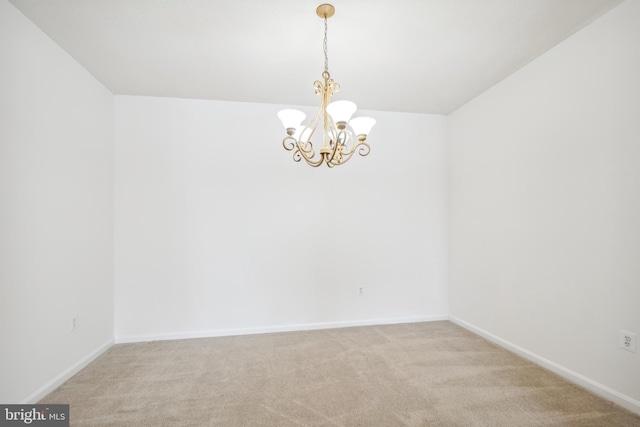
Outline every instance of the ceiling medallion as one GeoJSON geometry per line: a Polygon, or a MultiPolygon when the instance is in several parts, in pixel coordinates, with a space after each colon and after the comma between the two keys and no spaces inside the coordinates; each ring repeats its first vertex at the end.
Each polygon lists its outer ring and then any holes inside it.
{"type": "Polygon", "coordinates": [[[318,111],[307,125],[301,125],[306,116],[302,111],[291,109],[282,110],[278,114],[286,130],[287,135],[283,140],[283,146],[288,151],[293,151],[293,160],[297,162],[303,159],[311,166],[318,167],[324,163],[329,167],[341,165],[348,161],[356,151],[363,157],[370,153],[370,147],[366,140],[368,134],[375,123],[373,118],[365,117],[351,118],[357,108],[353,102],[343,100],[331,102],[332,95],[339,90],[340,85],[332,79],[328,70],[327,39],[327,19],[333,16],[336,8],[329,4],[321,4],[316,10],[316,14],[324,20],[324,38],[323,42],[324,60],[324,70],[322,74],[323,81],[318,80],[314,82],[315,93],[321,96],[321,102],[318,111]],[[314,149],[311,140],[317,130],[321,130],[322,134],[323,144],[318,154],[314,149]]]}

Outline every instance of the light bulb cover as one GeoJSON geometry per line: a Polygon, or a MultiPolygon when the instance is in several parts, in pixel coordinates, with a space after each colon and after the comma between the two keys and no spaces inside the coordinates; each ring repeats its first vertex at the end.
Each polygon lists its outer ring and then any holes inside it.
{"type": "Polygon", "coordinates": [[[286,109],[278,112],[277,116],[282,122],[285,129],[297,128],[306,117],[305,113],[301,111],[293,109],[286,109]]]}
{"type": "Polygon", "coordinates": [[[375,119],[368,117],[359,117],[352,119],[349,123],[355,135],[368,135],[374,125],[375,125],[376,121],[375,119]]]}
{"type": "Polygon", "coordinates": [[[293,137],[296,141],[304,142],[309,139],[310,135],[311,135],[312,129],[306,126],[301,125],[296,127],[294,132],[293,137]]]}
{"type": "Polygon", "coordinates": [[[350,101],[343,100],[330,103],[326,108],[327,113],[330,115],[335,123],[342,122],[348,122],[353,114],[354,114],[357,108],[356,104],[350,101]]]}

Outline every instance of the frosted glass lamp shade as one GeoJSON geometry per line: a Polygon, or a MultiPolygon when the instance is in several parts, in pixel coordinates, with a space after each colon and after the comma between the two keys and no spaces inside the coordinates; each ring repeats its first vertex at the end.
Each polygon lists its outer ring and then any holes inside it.
{"type": "Polygon", "coordinates": [[[292,135],[297,141],[304,128],[303,126],[299,126],[295,128],[295,131],[293,135],[292,135]]]}
{"type": "Polygon", "coordinates": [[[308,127],[304,126],[297,126],[295,132],[292,137],[298,141],[303,141],[303,142],[309,139],[312,130],[308,127]]]}
{"type": "Polygon", "coordinates": [[[368,117],[359,117],[351,120],[349,123],[355,135],[368,135],[372,128],[376,123],[375,119],[368,117]]]}
{"type": "Polygon", "coordinates": [[[342,100],[344,101],[336,101],[329,104],[326,108],[327,113],[330,115],[335,123],[343,122],[345,123],[349,121],[351,117],[355,112],[357,108],[356,104],[352,102],[342,100]]]}
{"type": "Polygon", "coordinates": [[[306,116],[302,111],[291,109],[286,109],[278,112],[277,116],[282,122],[286,130],[298,128],[306,116]]]}

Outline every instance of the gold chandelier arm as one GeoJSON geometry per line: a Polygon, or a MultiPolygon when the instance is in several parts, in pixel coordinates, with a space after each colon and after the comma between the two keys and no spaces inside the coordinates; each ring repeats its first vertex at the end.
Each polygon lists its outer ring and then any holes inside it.
{"type": "Polygon", "coordinates": [[[343,162],[341,163],[344,163],[350,159],[355,153],[357,151],[360,156],[366,156],[370,153],[370,148],[369,144],[365,141],[361,141],[356,144],[348,153],[343,155],[343,162]]]}
{"type": "Polygon", "coordinates": [[[331,139],[328,148],[324,154],[324,159],[328,166],[332,167],[332,165],[342,164],[341,156],[341,152],[339,152],[341,145],[339,141],[340,136],[341,132],[337,132],[339,133],[333,137],[336,139],[331,139]],[[336,154],[338,156],[336,159],[336,154]]]}
{"type": "Polygon", "coordinates": [[[293,136],[286,136],[283,140],[283,147],[288,151],[293,151],[292,157],[295,162],[299,162],[304,158],[307,164],[313,167],[319,167],[323,162],[323,157],[321,156],[314,160],[316,154],[310,141],[303,142],[297,141],[293,136]]]}
{"type": "MultiPolygon", "coordinates": [[[[294,161],[298,162],[304,158],[306,163],[313,167],[319,167],[324,161],[323,153],[317,156],[313,146],[312,139],[324,117],[325,108],[322,104],[308,125],[298,131],[297,136],[291,135],[286,136],[283,140],[283,147],[288,151],[293,151],[293,157],[294,161]]],[[[319,80],[313,84],[316,89],[324,98],[325,88],[319,80]]]]}
{"type": "Polygon", "coordinates": [[[283,140],[283,146],[287,151],[291,151],[295,148],[296,144],[297,141],[293,137],[288,135],[283,140]]]}
{"type": "Polygon", "coordinates": [[[322,155],[315,160],[316,154],[314,150],[310,141],[306,142],[297,142],[298,151],[296,151],[301,157],[305,159],[306,163],[313,167],[317,167],[321,165],[323,161],[322,155]]]}
{"type": "Polygon", "coordinates": [[[347,162],[353,155],[357,151],[360,156],[364,156],[368,155],[370,151],[370,147],[365,138],[361,141],[358,137],[357,142],[352,133],[348,130],[341,130],[338,135],[338,140],[335,145],[333,155],[325,157],[327,164],[331,167],[341,165],[347,162]]]}
{"type": "Polygon", "coordinates": [[[364,141],[355,146],[358,147],[359,145],[360,149],[358,150],[358,154],[363,157],[368,155],[370,152],[370,145],[365,141],[364,141]]]}
{"type": "Polygon", "coordinates": [[[351,137],[350,146],[351,148],[345,151],[343,148],[343,156],[350,158],[357,150],[360,156],[364,156],[368,155],[370,151],[370,147],[366,140],[355,142],[355,138],[351,137]]]}

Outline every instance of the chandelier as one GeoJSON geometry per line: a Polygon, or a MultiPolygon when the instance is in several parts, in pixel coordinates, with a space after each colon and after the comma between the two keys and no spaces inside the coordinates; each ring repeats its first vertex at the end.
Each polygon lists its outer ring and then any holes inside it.
{"type": "Polygon", "coordinates": [[[287,135],[283,140],[283,146],[288,151],[293,151],[293,160],[297,162],[303,159],[311,166],[318,167],[324,163],[329,167],[341,165],[348,161],[356,151],[363,157],[370,153],[370,145],[365,141],[368,134],[375,123],[374,118],[360,117],[351,119],[357,108],[353,102],[343,100],[331,102],[332,95],[339,90],[340,85],[332,79],[328,70],[327,39],[327,19],[333,16],[336,8],[329,4],[322,4],[316,8],[316,13],[319,17],[324,19],[324,38],[323,42],[324,60],[324,70],[322,74],[322,81],[318,80],[314,82],[315,93],[321,96],[320,108],[307,125],[301,124],[306,117],[302,111],[291,109],[281,110],[278,115],[286,130],[287,135]],[[323,144],[317,154],[314,148],[311,139],[321,129],[323,144]]]}

